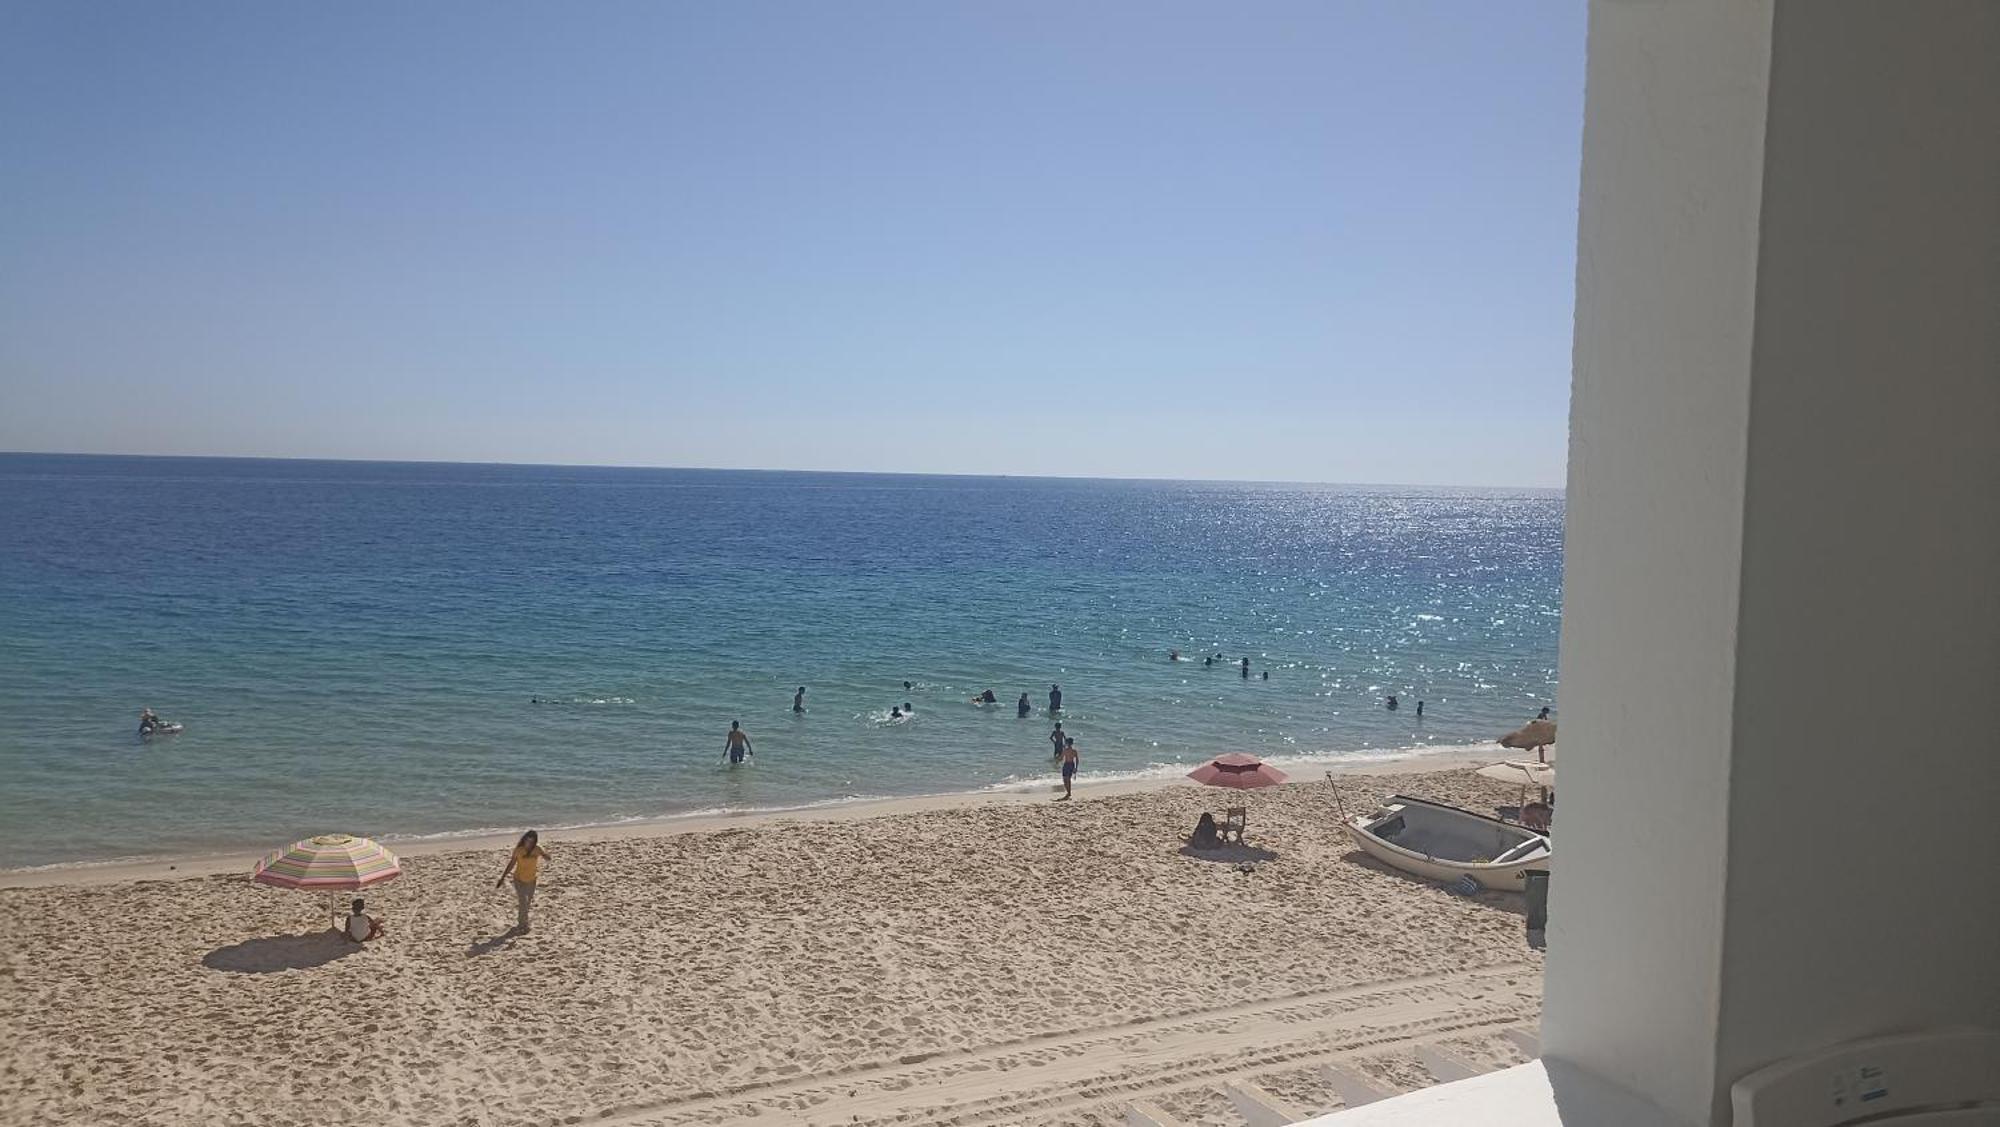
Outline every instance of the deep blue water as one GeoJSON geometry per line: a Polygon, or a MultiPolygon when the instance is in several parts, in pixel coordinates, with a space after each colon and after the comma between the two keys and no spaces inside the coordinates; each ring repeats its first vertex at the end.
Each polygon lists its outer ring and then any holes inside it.
{"type": "Polygon", "coordinates": [[[712,809],[786,806],[841,798],[1037,784],[1048,776],[1046,690],[1059,681],[1087,778],[1161,771],[1236,748],[1307,762],[1361,751],[1487,741],[1553,700],[1561,577],[1561,496],[1548,492],[427,464],[0,455],[0,866],[269,846],[327,828],[389,836],[604,821],[712,809]],[[754,735],[756,766],[732,771],[718,762],[731,718],[754,735]],[[133,734],[141,705],[187,725],[183,734],[146,743],[133,734]],[[991,686],[1004,704],[976,709],[967,696],[991,686]],[[1025,690],[1037,710],[1018,720],[1012,702],[1025,690]],[[796,686],[808,686],[806,715],[789,710],[796,686]],[[906,699],[915,718],[886,719],[906,699]]]}

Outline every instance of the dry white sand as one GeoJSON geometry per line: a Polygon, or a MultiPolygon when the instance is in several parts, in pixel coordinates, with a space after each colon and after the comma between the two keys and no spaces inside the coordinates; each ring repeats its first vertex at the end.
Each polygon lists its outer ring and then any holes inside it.
{"type": "MultiPolygon", "coordinates": [[[[504,848],[413,856],[404,877],[367,895],[391,934],[361,950],[326,932],[311,897],[252,885],[243,869],[209,876],[51,884],[0,890],[0,1022],[12,1034],[0,1055],[0,1123],[374,1124],[1119,1123],[1134,1105],[1189,1124],[1245,1122],[1230,1100],[1247,1094],[1304,1115],[1340,1102],[1326,1064],[1401,1088],[1425,1081],[1421,1054],[1444,1048],[1482,1065],[1520,1059],[1505,1033],[1538,1021],[1542,963],[1524,941],[1520,897],[1460,898],[1361,861],[1338,828],[1332,791],[1316,781],[1251,793],[1249,867],[1183,854],[1178,843],[1202,809],[1220,809],[1235,794],[1192,787],[953,805],[922,801],[900,809],[589,840],[551,839],[532,934],[511,936],[512,893],[494,888],[504,848]]],[[[1519,793],[1460,771],[1342,776],[1350,813],[1396,790],[1484,807],[1519,793]]]]}

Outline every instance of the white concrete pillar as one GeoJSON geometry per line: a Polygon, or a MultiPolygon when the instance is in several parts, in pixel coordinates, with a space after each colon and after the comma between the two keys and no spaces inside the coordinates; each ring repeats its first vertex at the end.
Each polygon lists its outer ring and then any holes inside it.
{"type": "Polygon", "coordinates": [[[2000,4],[1989,0],[1593,0],[1580,226],[1561,702],[1562,768],[1544,1042],[1559,1100],[1588,1103],[1592,1084],[1643,1097],[1666,1123],[1728,1123],[1727,1086],[1771,1060],[1866,1034],[1956,1023],[2000,1025],[2000,4]]]}

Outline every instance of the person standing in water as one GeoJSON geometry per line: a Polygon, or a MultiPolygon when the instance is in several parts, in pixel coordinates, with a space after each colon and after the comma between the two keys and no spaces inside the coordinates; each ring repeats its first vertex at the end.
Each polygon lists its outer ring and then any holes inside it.
{"type": "Polygon", "coordinates": [[[1415,714],[1418,719],[1424,718],[1425,702],[1421,699],[1417,702],[1415,714]]]}
{"type": "Polygon", "coordinates": [[[1066,744],[1067,736],[1059,720],[1048,737],[1053,746],[1052,759],[1057,759],[1062,757],[1066,744]]]}
{"type": "Polygon", "coordinates": [[[1395,694],[1391,694],[1386,699],[1385,705],[1388,711],[1397,711],[1399,707],[1398,697],[1395,694]]]}
{"type": "Polygon", "coordinates": [[[1240,670],[1242,679],[1249,679],[1251,668],[1250,660],[1247,656],[1241,659],[1240,670]]]}
{"type": "Polygon", "coordinates": [[[800,686],[796,691],[792,707],[793,713],[802,713],[806,711],[804,703],[804,699],[806,690],[804,686],[800,686]]]}
{"type": "Polygon", "coordinates": [[[1032,713],[1032,707],[1027,693],[1023,692],[1020,696],[1017,702],[1017,718],[1026,718],[1032,713]]]}
{"type": "Polygon", "coordinates": [[[514,884],[517,900],[517,932],[526,933],[530,930],[529,914],[536,888],[540,863],[548,857],[547,851],[539,846],[537,831],[530,830],[525,832],[511,853],[510,858],[496,883],[496,888],[503,886],[511,876],[514,884]]]}
{"type": "Polygon", "coordinates": [[[1547,706],[1542,706],[1536,718],[1539,720],[1545,720],[1549,718],[1551,709],[1547,706]]]}
{"type": "Polygon", "coordinates": [[[1052,684],[1049,694],[1049,712],[1053,714],[1061,711],[1063,696],[1059,684],[1052,684]]]}
{"type": "Polygon", "coordinates": [[[733,765],[740,764],[753,755],[754,751],[750,738],[740,727],[740,722],[732,720],[731,727],[726,739],[724,760],[733,765]]]}
{"type": "Polygon", "coordinates": [[[1072,796],[1073,779],[1079,768],[1080,757],[1073,738],[1066,738],[1061,753],[1062,757],[1061,770],[1063,789],[1062,800],[1069,800],[1072,796]]]}

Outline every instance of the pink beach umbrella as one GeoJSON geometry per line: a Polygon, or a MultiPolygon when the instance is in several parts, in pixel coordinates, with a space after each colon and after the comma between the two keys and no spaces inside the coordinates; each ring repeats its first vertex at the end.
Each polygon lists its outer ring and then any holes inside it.
{"type": "Polygon", "coordinates": [[[1232,753],[1217,757],[1188,773],[1187,777],[1205,785],[1237,789],[1254,789],[1288,782],[1288,776],[1280,770],[1265,763],[1257,757],[1241,753],[1232,753]]]}
{"type": "Polygon", "coordinates": [[[399,858],[373,839],[343,834],[328,834],[298,841],[263,858],[253,870],[253,880],[268,885],[328,894],[330,914],[339,915],[332,899],[340,894],[391,881],[402,873],[399,858]]]}

